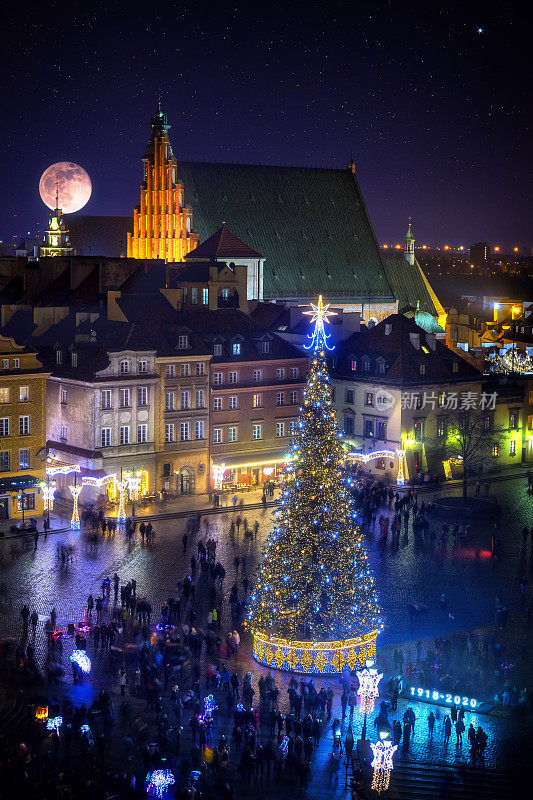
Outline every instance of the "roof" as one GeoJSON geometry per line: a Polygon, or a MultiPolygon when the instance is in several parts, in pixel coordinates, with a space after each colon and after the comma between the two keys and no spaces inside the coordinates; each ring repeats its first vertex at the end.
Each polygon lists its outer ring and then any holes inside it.
{"type": "Polygon", "coordinates": [[[427,333],[445,334],[444,329],[440,327],[433,316],[430,313],[418,309],[414,310],[409,310],[404,312],[404,315],[409,319],[414,319],[417,325],[424,329],[427,333]]]}
{"type": "Polygon", "coordinates": [[[410,265],[406,260],[402,251],[391,255],[383,256],[384,269],[394,295],[398,301],[398,309],[401,313],[407,308],[416,308],[418,303],[420,311],[426,312],[432,315],[442,315],[444,310],[426,278],[422,270],[416,261],[414,265],[410,265]]]}
{"type": "Polygon", "coordinates": [[[391,383],[396,386],[432,384],[481,380],[482,373],[436,338],[435,334],[428,333],[411,319],[401,314],[393,314],[374,327],[353,334],[336,349],[334,372],[336,377],[361,381],[370,381],[380,383],[391,383]],[[357,366],[354,372],[351,367],[351,360],[356,360],[357,366]],[[424,374],[420,373],[420,364],[426,365],[424,374]],[[380,362],[384,367],[384,373],[379,368],[380,362]],[[419,347],[414,345],[418,335],[419,347]],[[457,363],[457,371],[454,371],[453,363],[457,363]],[[368,368],[364,369],[366,360],[368,368]]]}
{"type": "Polygon", "coordinates": [[[73,255],[81,255],[119,257],[126,255],[127,241],[127,231],[133,232],[133,217],[77,215],[68,215],[68,227],[73,255]]]}
{"type": "Polygon", "coordinates": [[[226,227],[222,227],[185,256],[185,260],[192,259],[232,259],[236,258],[253,259],[261,258],[261,254],[254,250],[226,227]]]}

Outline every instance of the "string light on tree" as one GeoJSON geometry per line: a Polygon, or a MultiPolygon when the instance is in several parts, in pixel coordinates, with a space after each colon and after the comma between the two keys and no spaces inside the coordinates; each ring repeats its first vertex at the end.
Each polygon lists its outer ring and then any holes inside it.
{"type": "Polygon", "coordinates": [[[309,314],[314,327],[310,340],[314,350],[302,404],[283,491],[274,526],[267,543],[263,559],[257,571],[251,601],[248,622],[254,636],[254,658],[268,666],[296,672],[331,674],[341,672],[346,664],[351,670],[374,656],[377,633],[382,628],[376,590],[359,528],[356,523],[356,513],[348,479],[343,467],[344,455],[341,433],[336,423],[326,359],[327,341],[324,325],[333,313],[321,298],[309,314]]]}

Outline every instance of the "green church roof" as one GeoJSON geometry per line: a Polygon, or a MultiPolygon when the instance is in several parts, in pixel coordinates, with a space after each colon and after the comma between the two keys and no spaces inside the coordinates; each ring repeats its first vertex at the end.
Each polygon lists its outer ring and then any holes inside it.
{"type": "Polygon", "coordinates": [[[436,314],[434,305],[418,266],[396,263],[391,271],[382,259],[373,228],[355,175],[352,170],[178,161],[178,176],[184,185],[185,204],[193,208],[193,229],[199,233],[201,243],[218,230],[223,222],[241,239],[264,256],[264,299],[310,299],[322,294],[332,301],[354,301],[358,299],[392,302],[397,298],[400,308],[420,300],[420,308],[436,314]]]}

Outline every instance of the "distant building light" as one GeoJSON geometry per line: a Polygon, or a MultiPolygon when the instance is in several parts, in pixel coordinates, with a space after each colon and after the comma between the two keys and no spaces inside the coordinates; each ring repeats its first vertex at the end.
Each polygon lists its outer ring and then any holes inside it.
{"type": "Polygon", "coordinates": [[[500,251],[500,247],[499,246],[495,246],[494,249],[495,252],[499,252],[500,251]]]}
{"type": "Polygon", "coordinates": [[[519,248],[515,246],[514,249],[513,247],[514,252],[518,252],[519,250],[519,248]]]}
{"type": "Polygon", "coordinates": [[[450,245],[445,245],[444,248],[444,250],[448,250],[450,249],[449,246],[450,245]]]}
{"type": "Polygon", "coordinates": [[[400,244],[396,244],[395,247],[397,249],[401,249],[401,245],[400,244]]]}
{"type": "Polygon", "coordinates": [[[388,248],[388,244],[383,244],[383,248],[388,248]]]}

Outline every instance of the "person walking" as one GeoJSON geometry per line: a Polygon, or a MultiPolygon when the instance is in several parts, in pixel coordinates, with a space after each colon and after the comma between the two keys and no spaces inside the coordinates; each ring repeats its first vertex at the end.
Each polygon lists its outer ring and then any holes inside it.
{"type": "Polygon", "coordinates": [[[184,555],[186,552],[188,539],[188,535],[187,532],[185,532],[182,537],[183,553],[184,555]]]}
{"type": "Polygon", "coordinates": [[[432,710],[428,716],[428,725],[429,737],[432,741],[433,735],[435,723],[435,715],[433,711],[432,710]]]}
{"type": "Polygon", "coordinates": [[[348,697],[349,695],[347,690],[344,686],[343,692],[341,696],[342,720],[343,721],[345,717],[346,713],[346,710],[348,702],[348,697]]]}
{"type": "Polygon", "coordinates": [[[447,746],[450,738],[452,727],[451,721],[449,716],[447,714],[444,721],[444,745],[447,746]]]}
{"type": "Polygon", "coordinates": [[[354,711],[357,701],[357,696],[355,690],[352,688],[349,694],[348,699],[348,704],[350,709],[349,715],[350,721],[353,717],[354,711]]]}
{"type": "Polygon", "coordinates": [[[471,749],[473,751],[475,750],[476,740],[476,732],[474,727],[472,723],[471,722],[467,733],[467,734],[471,749]]]}
{"type": "Polygon", "coordinates": [[[465,726],[463,721],[460,718],[456,723],[455,727],[456,729],[456,746],[462,746],[462,736],[465,730],[465,726]]]}
{"type": "Polygon", "coordinates": [[[120,667],[119,675],[119,679],[120,685],[121,695],[125,695],[126,691],[127,681],[127,672],[124,664],[120,667]]]}

